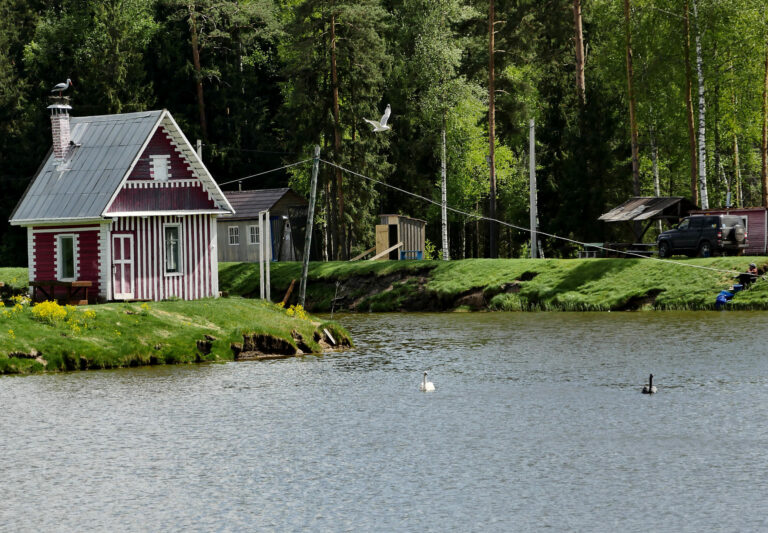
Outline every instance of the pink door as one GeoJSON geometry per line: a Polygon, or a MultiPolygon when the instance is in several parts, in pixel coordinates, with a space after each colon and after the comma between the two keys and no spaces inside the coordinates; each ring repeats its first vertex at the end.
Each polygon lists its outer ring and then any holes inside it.
{"type": "Polygon", "coordinates": [[[113,297],[115,299],[134,299],[134,270],[133,247],[133,235],[129,234],[116,234],[112,236],[112,241],[113,297]]]}

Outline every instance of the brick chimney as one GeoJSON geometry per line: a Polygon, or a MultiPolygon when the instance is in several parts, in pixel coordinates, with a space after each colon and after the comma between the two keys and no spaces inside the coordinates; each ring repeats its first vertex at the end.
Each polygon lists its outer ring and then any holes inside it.
{"type": "Polygon", "coordinates": [[[69,112],[72,108],[67,104],[65,100],[56,98],[57,102],[47,107],[51,112],[52,133],[54,158],[58,161],[64,161],[69,153],[70,143],[70,119],[69,112]]]}

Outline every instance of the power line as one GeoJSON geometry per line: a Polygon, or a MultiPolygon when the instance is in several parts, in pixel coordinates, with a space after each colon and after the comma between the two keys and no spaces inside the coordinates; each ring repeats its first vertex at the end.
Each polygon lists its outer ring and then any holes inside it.
{"type": "MultiPolygon", "coordinates": [[[[739,274],[739,271],[690,264],[686,263],[647,256],[631,252],[617,250],[556,235],[537,230],[538,234],[547,236],[556,239],[592,248],[601,249],[605,251],[619,253],[632,256],[643,259],[648,259],[675,265],[713,271],[739,274]]],[[[441,203],[421,195],[406,190],[348,169],[336,164],[321,159],[320,161],[330,166],[335,167],[343,171],[356,176],[398,191],[405,194],[441,207],[441,203]]],[[[480,220],[493,221],[504,226],[510,227],[526,233],[530,232],[530,228],[526,228],[504,221],[488,217],[475,213],[471,213],[447,206],[447,210],[480,220]]]]}
{"type": "Polygon", "coordinates": [[[256,177],[275,172],[306,163],[312,161],[312,159],[307,159],[294,163],[290,164],[280,167],[255,174],[244,177],[219,184],[219,186],[222,186],[242,181],[251,178],[256,177]]]}

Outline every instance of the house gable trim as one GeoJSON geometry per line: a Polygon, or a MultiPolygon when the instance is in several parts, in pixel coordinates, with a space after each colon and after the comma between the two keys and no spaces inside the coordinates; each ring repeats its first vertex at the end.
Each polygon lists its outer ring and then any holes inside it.
{"type": "Polygon", "coordinates": [[[161,123],[164,117],[168,112],[165,108],[160,115],[139,149],[125,174],[123,176],[120,182],[113,192],[113,193],[102,212],[102,216],[106,216],[115,200],[133,171],[134,168],[143,154],[151,140],[155,132],[161,123]]]}

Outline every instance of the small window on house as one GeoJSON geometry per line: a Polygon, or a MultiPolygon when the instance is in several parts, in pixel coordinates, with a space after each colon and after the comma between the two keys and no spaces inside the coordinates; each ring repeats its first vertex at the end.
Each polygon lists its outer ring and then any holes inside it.
{"type": "Polygon", "coordinates": [[[59,235],[57,238],[57,276],[60,281],[74,281],[76,276],[75,272],[76,258],[75,239],[74,235],[59,235]]]}
{"type": "Polygon", "coordinates": [[[155,181],[167,181],[170,176],[169,169],[169,163],[170,155],[150,155],[150,165],[152,176],[155,181]]]}
{"type": "Polygon", "coordinates": [[[259,230],[258,226],[254,225],[248,226],[249,232],[249,245],[259,245],[259,230]]]}
{"type": "Polygon", "coordinates": [[[239,226],[228,226],[229,245],[239,245],[239,226]]]}
{"type": "Polygon", "coordinates": [[[165,270],[166,274],[178,274],[182,273],[182,255],[181,229],[179,224],[170,224],[164,226],[165,262],[165,270]]]}

